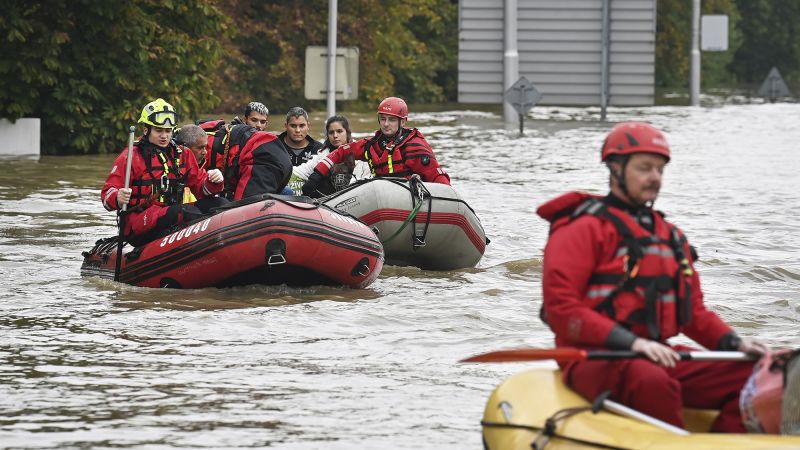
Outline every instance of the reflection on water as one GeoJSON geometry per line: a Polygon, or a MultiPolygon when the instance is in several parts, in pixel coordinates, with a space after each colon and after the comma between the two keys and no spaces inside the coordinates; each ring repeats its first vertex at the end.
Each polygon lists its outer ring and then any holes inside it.
{"type": "MultiPolygon", "coordinates": [[[[114,448],[467,448],[480,446],[479,422],[488,392],[503,379],[526,365],[458,365],[456,360],[479,352],[511,346],[551,346],[550,330],[538,320],[542,253],[548,225],[534,214],[537,205],[569,189],[605,192],[608,177],[599,162],[599,146],[611,123],[599,122],[599,108],[534,108],[522,137],[493,113],[463,111],[412,115],[413,122],[429,139],[457,189],[479,215],[492,242],[478,268],[446,272],[427,272],[415,268],[387,267],[370,289],[354,290],[338,287],[253,286],[228,289],[152,290],[79,276],[80,252],[89,249],[96,239],[115,234],[115,218],[101,207],[98,192],[114,156],[43,157],[40,161],[0,162],[0,275],[4,279],[0,318],[0,442],[4,447],[29,449],[114,448]]],[[[657,206],[667,212],[698,248],[707,303],[746,336],[756,336],[775,345],[798,346],[800,267],[800,217],[794,211],[800,203],[798,105],[775,104],[690,108],[670,107],[610,109],[609,120],[645,119],[667,130],[674,153],[657,206]]],[[[361,136],[374,126],[373,116],[353,119],[361,136]]]]}

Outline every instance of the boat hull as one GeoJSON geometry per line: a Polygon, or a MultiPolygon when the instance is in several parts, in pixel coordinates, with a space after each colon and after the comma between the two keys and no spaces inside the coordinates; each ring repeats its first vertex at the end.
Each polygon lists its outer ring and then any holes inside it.
{"type": "MultiPolygon", "coordinates": [[[[146,287],[196,288],[257,284],[282,284],[299,285],[332,284],[361,288],[367,286],[377,278],[383,266],[383,251],[379,240],[366,225],[326,207],[299,201],[292,197],[265,195],[235,204],[212,216],[190,224],[168,235],[136,248],[124,247],[120,275],[120,282],[146,287]]],[[[81,275],[113,279],[116,260],[116,244],[113,239],[101,240],[91,251],[85,252],[81,275]]]]}
{"type": "Polygon", "coordinates": [[[483,226],[475,213],[453,188],[447,185],[395,178],[376,178],[355,184],[324,199],[324,204],[355,217],[370,226],[383,243],[387,264],[418,267],[431,270],[449,270],[473,267],[478,263],[484,254],[487,242],[483,226]]]}
{"type": "MultiPolygon", "coordinates": [[[[547,450],[612,448],[637,449],[800,449],[800,437],[746,434],[714,434],[699,431],[708,429],[716,413],[712,411],[686,410],[685,415],[688,429],[693,432],[687,436],[680,436],[639,421],[604,411],[594,414],[590,411],[581,412],[557,422],[555,429],[556,437],[552,437],[543,448],[547,450]]],[[[533,369],[512,376],[495,389],[486,406],[483,418],[483,436],[485,447],[490,450],[531,449],[546,421],[558,411],[567,408],[591,406],[585,400],[561,383],[561,372],[549,369],[533,369]]]]}

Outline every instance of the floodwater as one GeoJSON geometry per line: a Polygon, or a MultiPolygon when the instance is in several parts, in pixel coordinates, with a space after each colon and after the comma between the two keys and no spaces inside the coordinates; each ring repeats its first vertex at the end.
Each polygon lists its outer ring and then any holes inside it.
{"type": "MultiPolygon", "coordinates": [[[[580,189],[604,193],[608,175],[599,162],[599,146],[611,123],[600,122],[598,109],[536,108],[530,113],[524,138],[505,128],[496,114],[466,111],[411,115],[414,124],[428,137],[459,193],[478,213],[492,242],[477,268],[450,272],[427,272],[412,268],[386,267],[374,285],[362,290],[333,287],[253,287],[181,291],[138,288],[79,276],[82,254],[97,238],[115,234],[114,216],[102,209],[98,193],[114,156],[45,157],[38,161],[0,161],[0,447],[9,449],[126,448],[171,449],[224,448],[341,449],[367,448],[430,449],[481,448],[479,420],[488,394],[501,380],[531,364],[464,365],[456,361],[471,354],[508,347],[551,345],[551,333],[536,317],[540,302],[541,258],[548,225],[533,213],[537,205],[567,190],[580,189]]],[[[776,346],[800,346],[800,176],[800,104],[748,104],[705,108],[661,107],[610,110],[610,122],[636,118],[650,121],[667,131],[674,153],[657,206],[668,213],[698,248],[706,303],[746,336],[756,337],[776,346]]]]}

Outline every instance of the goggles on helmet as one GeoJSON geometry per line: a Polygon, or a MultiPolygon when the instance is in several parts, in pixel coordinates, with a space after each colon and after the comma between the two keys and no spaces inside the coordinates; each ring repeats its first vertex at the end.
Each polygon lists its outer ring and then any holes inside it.
{"type": "Polygon", "coordinates": [[[177,124],[176,116],[174,112],[170,111],[160,112],[151,114],[148,119],[154,126],[166,128],[174,128],[177,124]]]}

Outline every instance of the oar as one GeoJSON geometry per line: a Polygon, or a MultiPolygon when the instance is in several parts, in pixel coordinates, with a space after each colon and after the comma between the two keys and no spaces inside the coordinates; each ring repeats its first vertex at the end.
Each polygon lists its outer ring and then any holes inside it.
{"type": "MultiPolygon", "coordinates": [[[[121,266],[122,250],[124,243],[124,230],[128,202],[122,206],[119,218],[119,229],[117,249],[114,277],[114,281],[119,281],[120,272],[121,266]]],[[[130,128],[127,159],[124,183],[124,188],[128,189],[130,185],[130,177],[133,154],[133,146],[135,127],[131,126],[130,128]]]]}
{"type": "MultiPolygon", "coordinates": [[[[605,360],[640,358],[646,358],[645,354],[632,351],[592,350],[565,347],[552,349],[525,348],[494,351],[477,355],[462,360],[459,362],[473,362],[477,363],[496,362],[515,362],[545,360],[568,361],[605,360]]],[[[681,360],[710,361],[746,361],[757,360],[759,356],[737,351],[684,351],[678,353],[681,360]]]]}

